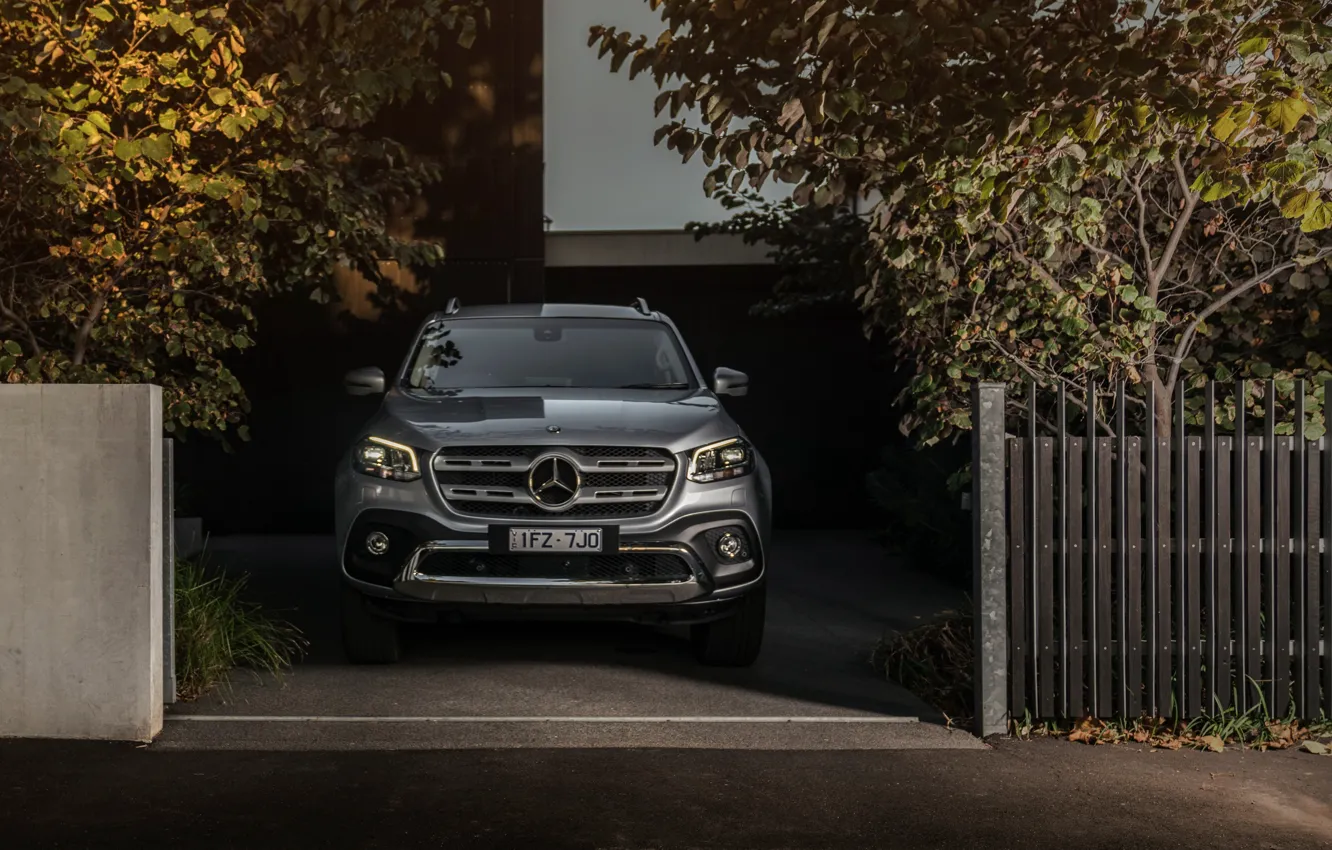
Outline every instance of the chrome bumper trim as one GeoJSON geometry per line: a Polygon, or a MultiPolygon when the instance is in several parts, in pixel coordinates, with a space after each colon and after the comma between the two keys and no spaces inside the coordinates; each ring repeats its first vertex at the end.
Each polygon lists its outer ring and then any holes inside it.
{"type": "Polygon", "coordinates": [[[426,601],[526,605],[613,605],[658,604],[687,601],[707,594],[706,575],[696,555],[688,547],[676,544],[624,544],[617,549],[621,553],[671,553],[684,557],[694,575],[685,581],[642,583],[549,579],[443,576],[432,576],[419,572],[420,562],[430,554],[441,551],[486,553],[490,551],[488,544],[471,541],[428,541],[415,549],[394,582],[394,589],[402,595],[426,601]]]}

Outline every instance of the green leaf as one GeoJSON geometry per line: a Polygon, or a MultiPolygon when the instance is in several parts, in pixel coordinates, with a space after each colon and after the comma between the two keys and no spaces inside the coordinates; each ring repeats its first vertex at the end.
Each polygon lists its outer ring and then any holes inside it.
{"type": "Polygon", "coordinates": [[[231,90],[217,87],[213,87],[208,90],[208,97],[215,105],[222,106],[232,103],[233,98],[231,90]]]}
{"type": "Polygon", "coordinates": [[[141,148],[144,155],[155,161],[161,162],[169,159],[173,148],[171,137],[166,134],[156,134],[143,140],[141,148]]]}
{"type": "Polygon", "coordinates": [[[1133,114],[1135,125],[1140,131],[1146,129],[1150,118],[1152,114],[1151,108],[1144,104],[1136,104],[1133,108],[1133,114]]]}
{"type": "Polygon", "coordinates": [[[1210,203],[1224,198],[1233,194],[1237,191],[1237,187],[1229,180],[1225,180],[1211,184],[1206,189],[1200,198],[1205,202],[1210,203]]]}
{"type": "Polygon", "coordinates": [[[1301,163],[1290,159],[1272,163],[1265,168],[1270,179],[1283,184],[1291,184],[1297,182],[1304,173],[1305,169],[1301,163]]]}
{"type": "Polygon", "coordinates": [[[1075,128],[1075,131],[1080,138],[1086,141],[1093,141],[1100,136],[1099,115],[1099,110],[1091,104],[1085,107],[1083,116],[1075,128]]]}
{"type": "Polygon", "coordinates": [[[1289,195],[1281,204],[1281,214],[1287,218],[1298,218],[1304,216],[1318,200],[1317,194],[1304,190],[1300,190],[1289,195]]]}
{"type": "Polygon", "coordinates": [[[126,77],[121,83],[121,90],[128,93],[138,91],[142,91],[148,88],[151,82],[147,77],[126,77]]]}
{"type": "Polygon", "coordinates": [[[19,344],[13,340],[6,340],[3,346],[4,350],[9,354],[17,357],[22,355],[22,350],[19,344]]]}
{"type": "Polygon", "coordinates": [[[172,130],[176,128],[179,117],[179,113],[173,109],[168,109],[159,116],[158,123],[163,129],[172,130]]]}
{"type": "Polygon", "coordinates": [[[107,5],[103,4],[94,7],[89,10],[90,15],[104,22],[110,22],[115,20],[115,14],[107,5]]]}
{"type": "Polygon", "coordinates": [[[1266,52],[1270,44],[1269,39],[1262,37],[1255,37],[1242,42],[1238,47],[1238,51],[1240,55],[1245,57],[1260,54],[1266,52]]]}
{"type": "Polygon", "coordinates": [[[1232,115],[1232,110],[1227,110],[1211,125],[1211,133],[1220,141],[1228,143],[1238,130],[1239,128],[1232,115]]]}
{"type": "Polygon", "coordinates": [[[234,141],[240,140],[244,133],[243,127],[239,119],[234,115],[228,114],[221,119],[218,126],[220,131],[226,136],[234,141]]]}
{"type": "Polygon", "coordinates": [[[1051,166],[1051,175],[1058,184],[1065,189],[1069,189],[1079,173],[1078,163],[1072,156],[1060,156],[1051,166]]]}
{"type": "Polygon", "coordinates": [[[138,140],[121,139],[116,142],[114,149],[115,156],[120,159],[127,162],[139,156],[141,151],[141,144],[138,140]]]}
{"type": "Polygon", "coordinates": [[[87,113],[86,120],[100,131],[109,134],[112,132],[110,122],[107,116],[100,112],[95,111],[87,113]]]}
{"type": "Polygon", "coordinates": [[[1303,98],[1296,96],[1291,96],[1272,105],[1267,112],[1267,126],[1279,130],[1283,133],[1289,133],[1293,131],[1302,117],[1306,114],[1309,105],[1303,98]]]}
{"type": "Polygon", "coordinates": [[[1320,201],[1309,209],[1304,216],[1301,223],[1301,230],[1307,233],[1325,230],[1332,226],[1332,203],[1320,201]]]}
{"type": "Polygon", "coordinates": [[[191,33],[191,37],[200,51],[204,50],[212,40],[213,36],[206,30],[202,28],[194,28],[191,33]]]}

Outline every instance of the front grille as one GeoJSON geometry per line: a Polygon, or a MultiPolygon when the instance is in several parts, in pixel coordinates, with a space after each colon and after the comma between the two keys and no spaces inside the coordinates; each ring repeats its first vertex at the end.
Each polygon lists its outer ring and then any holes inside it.
{"type": "Polygon", "coordinates": [[[655,449],[628,447],[612,447],[574,447],[570,450],[587,457],[598,458],[639,458],[670,457],[667,453],[655,449]]]}
{"type": "MultiPolygon", "coordinates": [[[[527,472],[473,471],[439,471],[436,477],[441,484],[468,487],[524,487],[527,482],[527,472]]],[[[584,487],[635,488],[659,487],[668,485],[672,476],[668,473],[646,473],[589,473],[583,476],[584,487]]]]}
{"type": "Polygon", "coordinates": [[[459,446],[446,449],[448,456],[481,458],[490,457],[505,457],[521,455],[527,450],[520,447],[492,446],[459,446]]]}
{"type": "Polygon", "coordinates": [[[660,508],[660,504],[655,502],[605,503],[582,503],[557,514],[546,511],[530,503],[510,503],[463,501],[449,501],[450,506],[461,513],[480,517],[499,518],[542,518],[546,519],[572,518],[624,519],[650,515],[660,508]]]}
{"type": "MultiPolygon", "coordinates": [[[[442,496],[455,511],[480,518],[576,518],[623,519],[646,516],[658,511],[666,501],[677,475],[676,458],[666,450],[645,447],[589,446],[566,447],[505,445],[444,447],[432,460],[432,468],[442,496]],[[539,457],[555,452],[575,465],[581,486],[573,504],[563,511],[547,511],[537,504],[528,489],[530,472],[539,457]]],[[[572,480],[572,469],[567,475],[572,480]]]]}
{"type": "Polygon", "coordinates": [[[513,578],[600,582],[641,583],[685,581],[692,576],[687,561],[680,555],[668,553],[621,553],[590,555],[509,555],[478,553],[439,552],[426,557],[418,567],[418,572],[427,576],[513,579],[513,578]]]}

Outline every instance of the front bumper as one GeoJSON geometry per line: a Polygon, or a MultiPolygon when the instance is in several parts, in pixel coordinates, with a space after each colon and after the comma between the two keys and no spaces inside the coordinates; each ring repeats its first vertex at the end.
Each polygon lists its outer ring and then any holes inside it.
{"type": "MultiPolygon", "coordinates": [[[[499,554],[489,533],[453,531],[435,518],[396,510],[368,509],[357,517],[343,540],[341,558],[344,579],[367,595],[383,598],[473,606],[494,605],[572,607],[669,605],[705,599],[731,599],[743,594],[763,579],[763,549],[758,531],[743,512],[727,511],[685,516],[644,540],[617,525],[613,553],[630,556],[671,555],[688,566],[687,574],[661,581],[621,581],[547,577],[441,575],[428,568],[429,557],[436,554],[489,556],[499,554]],[[745,556],[728,562],[716,555],[709,544],[722,529],[740,529],[750,544],[745,556]],[[383,532],[392,542],[384,556],[372,557],[361,548],[361,541],[373,531],[383,532]]],[[[569,555],[540,555],[525,557],[557,561],[569,555]]]]}
{"type": "Polygon", "coordinates": [[[768,533],[767,468],[761,474],[714,485],[676,487],[661,510],[649,516],[613,521],[543,519],[483,519],[454,513],[430,479],[408,483],[370,479],[345,469],[338,474],[336,497],[339,556],[343,578],[363,594],[397,609],[408,608],[419,614],[445,610],[559,615],[563,613],[656,621],[667,613],[672,620],[701,621],[725,614],[730,604],[764,582],[768,533]],[[689,563],[689,576],[667,581],[599,581],[518,577],[438,575],[423,567],[427,556],[435,552],[496,554],[491,535],[494,526],[614,527],[612,551],[620,554],[671,553],[689,563]],[[741,528],[751,545],[743,557],[728,563],[714,552],[709,535],[723,528],[741,528]],[[370,557],[364,547],[366,533],[371,530],[383,530],[392,540],[390,551],[380,558],[370,557]]]}

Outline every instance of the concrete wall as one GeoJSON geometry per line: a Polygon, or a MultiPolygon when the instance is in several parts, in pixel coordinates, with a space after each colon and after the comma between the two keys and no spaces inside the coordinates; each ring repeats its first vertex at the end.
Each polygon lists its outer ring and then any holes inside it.
{"type": "Polygon", "coordinates": [[[162,401],[160,388],[151,386],[0,386],[0,736],[150,741],[161,729],[163,709],[162,488],[162,401]]]}
{"type": "MultiPolygon", "coordinates": [[[[666,28],[659,11],[653,12],[647,0],[544,0],[544,85],[545,209],[552,231],[682,230],[690,221],[721,221],[730,214],[702,190],[708,169],[699,155],[685,165],[677,152],[653,144],[654,132],[670,118],[653,114],[658,89],[649,73],[630,81],[627,63],[619,73],[611,73],[609,58],[598,58],[596,47],[587,47],[590,26],[609,25],[654,39],[666,28]]],[[[773,199],[788,196],[794,187],[769,180],[762,194],[773,199]]],[[[691,243],[690,251],[702,248],[691,243]]]]}

